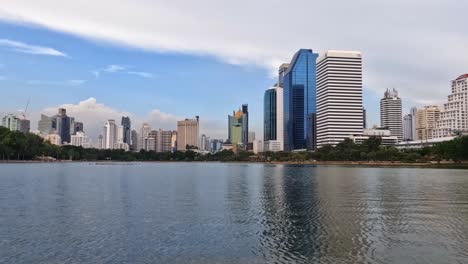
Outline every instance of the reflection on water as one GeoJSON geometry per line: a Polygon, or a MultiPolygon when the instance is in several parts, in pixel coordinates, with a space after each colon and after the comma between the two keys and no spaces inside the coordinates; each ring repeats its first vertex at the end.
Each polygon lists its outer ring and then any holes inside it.
{"type": "Polygon", "coordinates": [[[283,165],[198,163],[169,163],[120,165],[70,164],[0,164],[0,263],[334,263],[467,263],[468,257],[468,172],[459,170],[323,167],[283,165]]]}

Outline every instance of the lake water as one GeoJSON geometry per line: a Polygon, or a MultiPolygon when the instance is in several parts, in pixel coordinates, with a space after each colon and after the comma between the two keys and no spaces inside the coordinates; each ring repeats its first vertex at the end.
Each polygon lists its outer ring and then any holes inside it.
{"type": "Polygon", "coordinates": [[[61,164],[0,164],[0,263],[317,263],[468,263],[468,171],[460,170],[385,168],[353,168],[328,166],[198,163],[139,163],[121,164],[65,163],[61,164]]]}

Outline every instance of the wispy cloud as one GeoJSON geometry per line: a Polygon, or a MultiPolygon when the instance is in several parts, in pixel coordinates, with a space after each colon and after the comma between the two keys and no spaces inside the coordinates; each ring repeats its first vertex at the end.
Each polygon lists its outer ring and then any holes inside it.
{"type": "Polygon", "coordinates": [[[32,45],[17,41],[15,41],[7,39],[0,39],[0,46],[4,46],[9,48],[14,51],[28,54],[41,55],[55,56],[64,57],[69,57],[67,54],[56,49],[49,47],[42,46],[32,45]]]}
{"type": "Polygon", "coordinates": [[[78,86],[82,85],[87,82],[87,80],[73,79],[69,80],[59,81],[54,81],[34,80],[28,80],[24,82],[28,85],[47,85],[66,86],[78,86]]]}
{"type": "Polygon", "coordinates": [[[144,78],[153,78],[154,76],[153,74],[146,72],[130,71],[127,72],[127,73],[132,75],[136,75],[144,78]]]}
{"type": "Polygon", "coordinates": [[[91,71],[95,78],[99,78],[100,77],[102,73],[125,73],[138,76],[144,78],[154,78],[154,76],[152,73],[141,71],[126,71],[134,67],[116,64],[110,64],[103,68],[97,70],[91,71]]]}

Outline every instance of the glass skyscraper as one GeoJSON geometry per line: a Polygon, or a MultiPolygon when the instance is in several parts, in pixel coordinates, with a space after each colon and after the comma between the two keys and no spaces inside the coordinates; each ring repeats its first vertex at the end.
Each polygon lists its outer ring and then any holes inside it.
{"type": "Polygon", "coordinates": [[[287,151],[302,149],[314,150],[316,147],[316,86],[316,62],[318,55],[309,49],[301,49],[295,54],[284,75],[283,85],[284,91],[284,146],[287,151]]]}
{"type": "Polygon", "coordinates": [[[121,122],[121,124],[123,128],[123,142],[128,144],[130,147],[131,143],[131,121],[129,117],[122,117],[121,122]]]}
{"type": "Polygon", "coordinates": [[[277,129],[276,131],[277,123],[277,104],[276,106],[277,94],[276,89],[272,88],[265,91],[264,98],[264,141],[275,140],[277,139],[277,129]]]}

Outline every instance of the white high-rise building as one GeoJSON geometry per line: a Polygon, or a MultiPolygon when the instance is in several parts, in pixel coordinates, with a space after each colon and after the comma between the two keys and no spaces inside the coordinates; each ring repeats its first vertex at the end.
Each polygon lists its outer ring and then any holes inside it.
{"type": "Polygon", "coordinates": [[[362,135],[363,130],[362,79],[362,56],[361,52],[355,51],[328,51],[317,59],[317,142],[317,146],[321,147],[325,145],[335,145],[347,138],[354,135],[362,135]]]}
{"type": "Polygon", "coordinates": [[[455,134],[458,132],[464,132],[468,131],[468,73],[460,76],[456,79],[452,81],[452,93],[448,97],[448,102],[444,104],[438,120],[436,123],[436,127],[433,131],[433,137],[438,138],[447,137],[455,134]]]}
{"type": "Polygon", "coordinates": [[[104,137],[103,135],[104,143],[104,148],[107,149],[114,149],[115,145],[115,144],[117,141],[117,135],[118,131],[117,130],[117,126],[115,122],[115,120],[108,120],[104,128],[104,137]]]}
{"type": "Polygon", "coordinates": [[[393,136],[397,136],[399,141],[403,141],[403,135],[402,112],[402,104],[401,100],[398,96],[398,93],[396,89],[390,90],[387,89],[383,97],[380,101],[380,111],[381,127],[386,128],[390,130],[393,136]]]}
{"type": "Polygon", "coordinates": [[[83,132],[79,131],[81,132],[76,132],[75,135],[71,135],[71,145],[76,146],[80,146],[84,148],[90,148],[91,146],[89,137],[83,132]]]}

